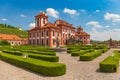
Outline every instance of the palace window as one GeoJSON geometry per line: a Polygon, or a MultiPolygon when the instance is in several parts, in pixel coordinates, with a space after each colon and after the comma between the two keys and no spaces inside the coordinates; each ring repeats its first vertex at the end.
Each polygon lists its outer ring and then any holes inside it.
{"type": "Polygon", "coordinates": [[[49,31],[47,31],[46,34],[46,36],[49,36],[49,31]]]}
{"type": "Polygon", "coordinates": [[[44,36],[44,32],[42,32],[42,38],[44,36]]]}
{"type": "Polygon", "coordinates": [[[63,33],[63,37],[64,39],[64,35],[63,33]]]}
{"type": "Polygon", "coordinates": [[[53,32],[53,37],[54,35],[54,30],[53,32]]]}
{"type": "Polygon", "coordinates": [[[59,33],[58,31],[58,35],[59,37],[59,33]]]}
{"type": "Polygon", "coordinates": [[[36,42],[37,46],[39,43],[39,39],[37,39],[37,44],[36,42]]]}
{"type": "Polygon", "coordinates": [[[33,36],[34,38],[34,34],[33,32],[33,36]]]}
{"type": "Polygon", "coordinates": [[[41,42],[42,40],[42,45],[44,45],[44,42],[42,38],[41,42]]]}
{"type": "Polygon", "coordinates": [[[46,43],[47,47],[48,45],[49,40],[47,38],[46,43]]]}
{"type": "Polygon", "coordinates": [[[39,26],[39,17],[37,20],[37,26],[39,26]]]}
{"type": "Polygon", "coordinates": [[[53,39],[53,44],[55,44],[55,39],[53,39]]]}
{"type": "Polygon", "coordinates": [[[37,34],[37,37],[39,37],[39,33],[35,33],[37,34]]]}
{"type": "Polygon", "coordinates": [[[33,40],[33,45],[35,45],[35,40],[33,40]]]}
{"type": "Polygon", "coordinates": [[[43,24],[45,24],[45,18],[43,18],[43,24]]]}

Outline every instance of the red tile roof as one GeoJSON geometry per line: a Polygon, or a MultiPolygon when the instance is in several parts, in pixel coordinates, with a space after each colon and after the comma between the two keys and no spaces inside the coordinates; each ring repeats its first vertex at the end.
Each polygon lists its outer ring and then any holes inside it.
{"type": "Polygon", "coordinates": [[[48,23],[44,25],[45,26],[41,28],[55,28],[59,29],[60,28],[56,26],[52,23],[48,22],[48,23]]]}
{"type": "Polygon", "coordinates": [[[43,26],[39,27],[41,26],[37,27],[32,28],[34,29],[28,30],[29,31],[38,30],[48,28],[53,28],[58,29],[60,28],[56,26],[52,23],[49,22],[43,26]]]}
{"type": "Polygon", "coordinates": [[[35,27],[27,31],[30,32],[28,31],[40,30],[40,25],[39,27],[35,27]]]}
{"type": "Polygon", "coordinates": [[[74,28],[72,24],[70,24],[67,22],[63,20],[56,20],[55,23],[58,22],[60,22],[56,25],[62,25],[66,27],[74,28]]]}
{"type": "Polygon", "coordinates": [[[81,33],[76,32],[75,35],[78,36],[90,36],[88,33],[84,32],[79,32],[81,33]]]}
{"type": "Polygon", "coordinates": [[[43,17],[47,17],[47,18],[49,17],[45,15],[47,14],[45,12],[41,12],[34,17],[36,17],[40,16],[43,17]]]}
{"type": "MultiPolygon", "coordinates": [[[[17,35],[0,34],[0,40],[25,40],[25,39],[22,38],[19,38],[17,35]]],[[[27,39],[26,40],[27,40],[27,39]]]]}

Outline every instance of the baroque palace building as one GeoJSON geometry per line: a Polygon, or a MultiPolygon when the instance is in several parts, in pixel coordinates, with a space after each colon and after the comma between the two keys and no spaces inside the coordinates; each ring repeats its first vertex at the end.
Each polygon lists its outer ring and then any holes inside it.
{"type": "Polygon", "coordinates": [[[48,22],[48,15],[47,17],[45,12],[40,12],[39,14],[35,16],[35,27],[30,30],[28,30],[28,41],[29,45],[33,45],[48,46],[54,47],[58,44],[56,42],[58,41],[60,46],[64,46],[66,44],[66,40],[70,37],[69,36],[75,37],[75,38],[80,40],[82,43],[86,44],[90,44],[90,35],[83,31],[83,29],[81,27],[77,28],[77,31],[76,30],[75,26],[74,28],[73,25],[65,21],[61,20],[56,20],[54,23],[48,22]]]}

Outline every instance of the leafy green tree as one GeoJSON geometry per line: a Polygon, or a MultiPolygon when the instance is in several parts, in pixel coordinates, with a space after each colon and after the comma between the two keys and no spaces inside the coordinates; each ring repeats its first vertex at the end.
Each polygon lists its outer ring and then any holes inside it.
{"type": "Polygon", "coordinates": [[[0,43],[0,45],[10,45],[10,43],[9,42],[5,40],[1,40],[0,43]]]}

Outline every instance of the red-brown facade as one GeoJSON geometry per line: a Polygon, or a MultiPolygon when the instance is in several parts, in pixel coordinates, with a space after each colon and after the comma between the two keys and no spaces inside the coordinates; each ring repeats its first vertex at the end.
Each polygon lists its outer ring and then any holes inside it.
{"type": "MultiPolygon", "coordinates": [[[[28,31],[28,34],[29,44],[32,45],[48,46],[50,46],[55,47],[56,45],[56,40],[59,40],[60,47],[61,46],[65,45],[67,38],[68,40],[69,35],[71,36],[78,37],[76,38],[83,36],[83,34],[82,32],[82,36],[81,34],[79,34],[78,30],[76,33],[75,29],[77,28],[73,27],[73,25],[66,22],[67,21],[60,20],[56,20],[55,23],[52,23],[48,22],[48,18],[44,12],[43,12],[39,13],[39,14],[35,16],[35,28],[32,29],[28,31]]],[[[85,45],[86,44],[89,44],[90,42],[90,35],[88,34],[86,32],[83,33],[86,33],[87,34],[84,34],[84,37],[86,37],[86,41],[84,40],[85,45]]]]}

